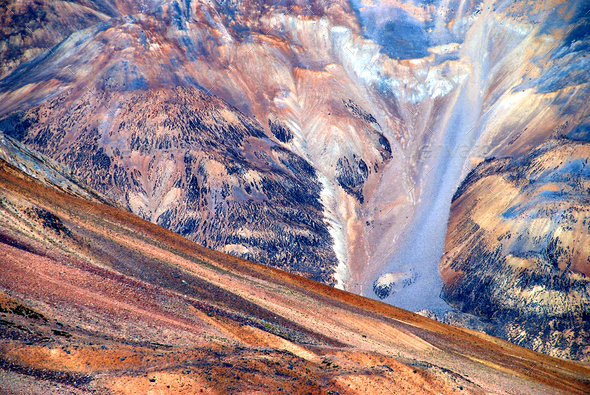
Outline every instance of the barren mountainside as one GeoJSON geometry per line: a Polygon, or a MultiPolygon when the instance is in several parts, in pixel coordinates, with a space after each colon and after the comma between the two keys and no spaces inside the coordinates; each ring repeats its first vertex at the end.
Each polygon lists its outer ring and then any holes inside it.
{"type": "MultiPolygon", "coordinates": [[[[584,1],[363,1],[250,1],[52,2],[8,1],[2,11],[0,102],[0,132],[72,170],[74,178],[113,203],[204,246],[281,269],[433,317],[470,326],[550,354],[588,360],[585,320],[588,301],[583,225],[573,225],[568,237],[561,235],[567,216],[560,207],[577,207],[576,224],[586,223],[587,191],[581,186],[586,173],[568,159],[571,146],[583,147],[588,138],[588,30],[590,5],[584,1]],[[518,173],[543,151],[554,161],[545,170],[563,181],[518,173]],[[564,182],[577,192],[559,194],[535,189],[564,182]],[[526,210],[510,211],[509,190],[526,210]],[[533,339],[523,334],[540,332],[538,325],[551,327],[533,339]],[[532,212],[546,205],[542,222],[532,212]],[[565,251],[555,259],[548,250],[565,251]],[[497,240],[510,229],[514,236],[497,240]]],[[[588,152],[580,147],[580,162],[588,152]]]]}
{"type": "MultiPolygon", "coordinates": [[[[307,279],[207,249],[125,211],[82,197],[50,179],[37,179],[0,158],[0,372],[1,393],[70,394],[122,394],[155,393],[163,394],[292,393],[323,394],[457,393],[476,394],[585,394],[590,387],[590,370],[585,365],[544,355],[483,334],[452,327],[371,299],[365,298],[307,279]]],[[[18,163],[31,174],[44,167],[48,159],[38,156],[21,156],[18,163]]]]}
{"type": "Polygon", "coordinates": [[[518,160],[494,159],[484,162],[470,173],[454,198],[441,270],[445,285],[443,297],[460,310],[483,317],[495,325],[488,332],[521,345],[554,355],[576,359],[588,358],[590,342],[589,300],[590,294],[590,185],[588,162],[590,151],[590,143],[560,139],[548,142],[530,154],[518,160]]]}

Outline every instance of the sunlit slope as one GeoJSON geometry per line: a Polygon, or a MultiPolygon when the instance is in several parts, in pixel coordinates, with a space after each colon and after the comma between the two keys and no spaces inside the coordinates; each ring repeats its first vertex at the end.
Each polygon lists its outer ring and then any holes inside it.
{"type": "Polygon", "coordinates": [[[386,304],[341,291],[313,281],[204,248],[132,214],[101,203],[88,201],[36,180],[2,161],[0,165],[0,302],[1,306],[0,387],[17,393],[25,388],[35,393],[83,393],[108,390],[114,393],[155,390],[161,393],[188,393],[207,388],[212,393],[263,391],[270,393],[324,393],[326,388],[341,393],[426,393],[497,393],[586,393],[589,388],[590,369],[582,365],[546,356],[494,338],[445,325],[386,304]]]}

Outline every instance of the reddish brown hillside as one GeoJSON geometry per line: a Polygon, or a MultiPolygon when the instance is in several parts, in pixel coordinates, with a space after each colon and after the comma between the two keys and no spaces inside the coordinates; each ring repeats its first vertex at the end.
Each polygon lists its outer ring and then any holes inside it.
{"type": "Polygon", "coordinates": [[[105,393],[127,394],[136,393],[181,394],[204,393],[360,393],[383,394],[516,393],[529,394],[586,393],[590,388],[588,367],[537,353],[491,337],[445,325],[386,304],[344,292],[310,280],[206,249],[125,211],[70,195],[45,185],[2,161],[0,165],[0,382],[2,393],[105,393]]]}

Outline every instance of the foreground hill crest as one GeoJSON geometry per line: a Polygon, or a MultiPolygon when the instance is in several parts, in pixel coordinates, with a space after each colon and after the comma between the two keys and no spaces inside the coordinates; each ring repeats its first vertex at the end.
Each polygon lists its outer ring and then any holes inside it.
{"type": "MultiPolygon", "coordinates": [[[[323,393],[327,390],[344,394],[410,392],[414,394],[449,393],[487,394],[491,393],[584,394],[590,387],[590,371],[584,365],[543,355],[486,335],[448,326],[386,304],[345,292],[307,279],[204,248],[188,240],[125,211],[77,196],[44,179],[38,180],[0,159],[0,306],[0,388],[13,392],[92,394],[96,393],[123,394],[154,391],[176,394],[208,392],[214,394],[263,392],[272,393],[323,393]]],[[[45,158],[29,158],[20,164],[42,169],[45,158]]]]}

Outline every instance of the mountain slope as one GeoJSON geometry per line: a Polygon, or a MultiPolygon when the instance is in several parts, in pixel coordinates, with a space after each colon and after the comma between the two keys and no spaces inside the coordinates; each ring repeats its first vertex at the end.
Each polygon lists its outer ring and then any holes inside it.
{"type": "Polygon", "coordinates": [[[0,165],[0,295],[1,333],[0,386],[10,394],[26,390],[35,393],[133,393],[138,390],[165,393],[193,393],[201,389],[210,393],[249,393],[255,389],[271,393],[323,393],[327,390],[347,394],[371,392],[452,393],[585,393],[590,387],[590,370],[583,365],[546,356],[485,335],[448,326],[382,303],[344,292],[310,280],[206,249],[133,215],[98,202],[92,202],[46,185],[1,160],[0,165]]]}
{"type": "MultiPolygon", "coordinates": [[[[155,1],[144,7],[130,9],[126,3],[108,3],[116,10],[108,20],[75,32],[55,47],[26,62],[0,80],[0,130],[70,168],[80,180],[132,212],[215,249],[277,267],[412,310],[441,315],[468,304],[448,303],[439,296],[447,285],[437,269],[443,255],[452,198],[465,176],[479,163],[489,157],[521,159],[553,137],[563,135],[587,136],[590,92],[588,82],[588,3],[583,1],[353,1],[331,0],[323,2],[289,1],[155,1]]],[[[569,326],[567,318],[558,325],[569,326]]]]}
{"type": "Polygon", "coordinates": [[[97,0],[55,1],[41,1],[27,0],[23,1],[3,0],[0,4],[0,77],[4,76],[24,62],[44,52],[52,52],[51,48],[76,31],[92,26],[116,16],[131,14],[148,9],[148,3],[143,2],[139,3],[124,1],[97,0]]]}
{"type": "Polygon", "coordinates": [[[441,273],[445,282],[443,293],[445,299],[462,310],[483,318],[494,325],[488,332],[522,345],[557,356],[578,359],[587,359],[590,352],[589,300],[590,296],[590,262],[589,239],[590,183],[587,165],[590,154],[590,143],[562,138],[548,142],[527,156],[517,160],[507,158],[486,161],[471,172],[454,197],[444,257],[441,263],[441,273]]]}

